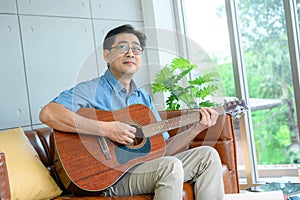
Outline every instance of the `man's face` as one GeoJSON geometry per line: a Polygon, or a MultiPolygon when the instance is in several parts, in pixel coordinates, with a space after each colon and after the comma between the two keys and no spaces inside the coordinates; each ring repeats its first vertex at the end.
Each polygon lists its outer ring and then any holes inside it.
{"type": "Polygon", "coordinates": [[[122,76],[126,75],[133,76],[136,71],[138,70],[141,65],[141,60],[142,54],[138,55],[139,50],[141,50],[140,44],[138,39],[134,34],[128,33],[124,33],[117,35],[113,44],[110,50],[104,50],[104,58],[109,65],[110,65],[109,69],[118,79],[122,78],[122,76]]]}

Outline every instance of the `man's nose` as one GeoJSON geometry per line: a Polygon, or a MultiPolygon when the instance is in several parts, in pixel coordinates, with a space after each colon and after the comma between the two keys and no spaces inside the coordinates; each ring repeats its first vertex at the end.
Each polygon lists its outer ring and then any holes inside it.
{"type": "Polygon", "coordinates": [[[128,52],[126,54],[127,57],[134,57],[134,55],[131,48],[129,48],[128,52]]]}

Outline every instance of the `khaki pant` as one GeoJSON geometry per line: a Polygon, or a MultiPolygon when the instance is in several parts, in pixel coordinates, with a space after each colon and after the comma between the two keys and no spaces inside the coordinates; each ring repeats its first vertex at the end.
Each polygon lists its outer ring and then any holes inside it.
{"type": "Polygon", "coordinates": [[[193,180],[195,181],[194,191],[196,200],[223,200],[224,190],[222,178],[221,163],[219,155],[214,148],[206,146],[202,146],[200,147],[191,149],[174,156],[167,156],[143,163],[135,167],[131,170],[115,184],[109,188],[111,195],[116,196],[123,196],[143,194],[154,193],[155,195],[154,200],[182,200],[183,183],[184,181],[193,180]]]}

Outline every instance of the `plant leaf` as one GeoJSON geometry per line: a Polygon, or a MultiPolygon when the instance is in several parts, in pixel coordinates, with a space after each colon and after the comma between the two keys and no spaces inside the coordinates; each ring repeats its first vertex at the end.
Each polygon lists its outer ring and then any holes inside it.
{"type": "Polygon", "coordinates": [[[210,82],[214,82],[218,80],[213,78],[218,76],[218,73],[214,72],[206,74],[202,76],[200,76],[198,77],[193,80],[189,81],[190,84],[195,85],[202,85],[203,83],[210,82]]]}
{"type": "Polygon", "coordinates": [[[188,68],[184,70],[179,74],[174,77],[175,79],[174,83],[175,81],[176,83],[184,77],[189,73],[190,73],[190,71],[194,68],[192,66],[188,66],[185,68],[188,68]]]}
{"type": "Polygon", "coordinates": [[[202,107],[211,107],[218,106],[218,104],[212,102],[207,100],[207,101],[200,102],[199,105],[200,109],[202,107]]]}
{"type": "Polygon", "coordinates": [[[196,96],[198,98],[204,99],[205,97],[214,93],[218,88],[216,85],[209,85],[209,86],[201,88],[201,90],[197,91],[196,96]]]}
{"type": "Polygon", "coordinates": [[[171,68],[174,70],[180,68],[185,68],[190,65],[190,61],[184,58],[174,58],[171,63],[171,68]]]}
{"type": "Polygon", "coordinates": [[[157,83],[163,84],[166,80],[170,79],[173,75],[173,70],[169,67],[171,66],[167,65],[161,69],[155,76],[155,78],[154,82],[157,83]]]}
{"type": "Polygon", "coordinates": [[[169,88],[165,85],[165,81],[170,80],[173,75],[173,72],[171,68],[167,65],[159,71],[155,76],[155,79],[153,85],[152,83],[152,87],[153,93],[169,91],[169,88]]]}
{"type": "Polygon", "coordinates": [[[153,83],[152,85],[152,89],[153,93],[159,93],[160,92],[161,93],[169,91],[168,90],[163,84],[159,84],[153,83]]]}
{"type": "Polygon", "coordinates": [[[176,95],[172,94],[167,98],[166,103],[168,106],[167,110],[179,110],[180,106],[178,98],[177,99],[176,95]]]}

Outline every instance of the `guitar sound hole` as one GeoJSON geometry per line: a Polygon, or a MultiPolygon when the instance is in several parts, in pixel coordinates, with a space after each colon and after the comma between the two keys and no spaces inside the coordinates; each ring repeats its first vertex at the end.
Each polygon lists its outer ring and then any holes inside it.
{"type": "Polygon", "coordinates": [[[138,138],[136,136],[133,142],[130,146],[131,148],[134,147],[139,147],[143,145],[144,145],[144,144],[146,140],[145,138],[138,138]]]}

